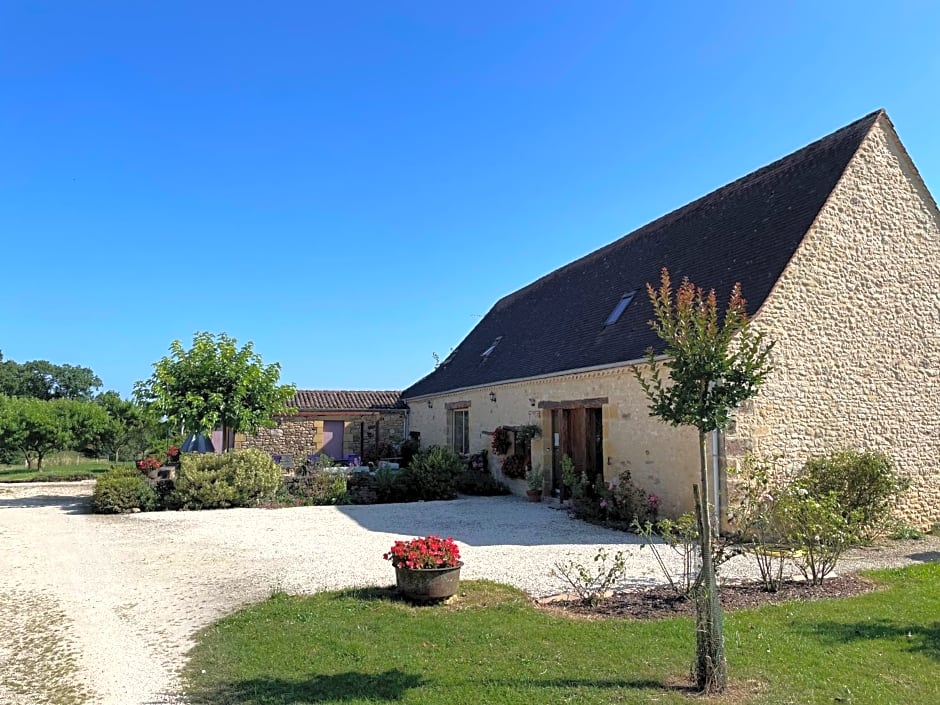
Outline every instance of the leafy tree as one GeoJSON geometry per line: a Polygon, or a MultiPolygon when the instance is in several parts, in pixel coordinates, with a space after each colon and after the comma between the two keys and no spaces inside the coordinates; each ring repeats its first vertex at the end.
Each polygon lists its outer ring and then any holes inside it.
{"type": "Polygon", "coordinates": [[[30,361],[22,364],[11,360],[4,360],[0,353],[0,393],[9,396],[28,397],[46,400],[63,398],[65,399],[90,400],[95,392],[102,384],[101,379],[89,368],[70,365],[57,365],[44,360],[30,361]]]}
{"type": "Polygon", "coordinates": [[[108,391],[96,396],[95,403],[105,410],[108,416],[108,422],[93,443],[94,448],[103,452],[118,462],[122,456],[129,457],[140,456],[152,450],[159,452],[166,445],[169,434],[168,424],[161,423],[158,413],[149,407],[124,399],[115,391],[108,391]]]}
{"type": "Polygon", "coordinates": [[[280,364],[264,365],[259,355],[255,353],[251,342],[238,349],[236,340],[223,333],[217,335],[200,331],[194,337],[192,346],[188,351],[178,339],[170,345],[170,355],[153,364],[154,372],[150,379],[135,384],[135,395],[139,401],[151,402],[172,421],[191,432],[209,433],[215,428],[221,428],[227,450],[230,432],[251,433],[262,427],[274,426],[274,416],[291,413],[286,401],[294,395],[294,385],[279,385],[280,364]]]}
{"type": "Polygon", "coordinates": [[[646,285],[656,318],[649,324],[665,344],[665,361],[660,361],[652,348],[647,353],[648,374],[638,367],[633,370],[650,403],[651,414],[674,426],[689,425],[698,429],[701,486],[693,485],[698,520],[702,570],[696,591],[697,655],[694,671],[697,686],[704,692],[722,692],[727,684],[727,667],[724,650],[723,624],[712,549],[717,533],[716,522],[712,521],[709,499],[712,495],[706,465],[706,434],[726,426],[731,412],[744,401],[754,396],[772,369],[769,357],[774,342],[766,343],[760,333],[751,329],[739,283],[734,286],[724,317],[720,317],[714,289],[707,294],[684,278],[674,297],[668,270],[663,267],[659,289],[646,285]]]}
{"type": "Polygon", "coordinates": [[[19,451],[31,468],[35,460],[37,470],[41,470],[44,458],[51,452],[70,449],[82,449],[94,441],[108,421],[106,412],[92,403],[65,399],[47,400],[28,398],[0,397],[0,446],[6,449],[19,451]]]}

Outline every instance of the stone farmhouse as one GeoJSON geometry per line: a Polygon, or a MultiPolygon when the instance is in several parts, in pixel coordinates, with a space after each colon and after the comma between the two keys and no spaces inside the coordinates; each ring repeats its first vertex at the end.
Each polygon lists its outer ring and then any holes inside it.
{"type": "MultiPolygon", "coordinates": [[[[879,110],[791,154],[666,215],[502,298],[438,367],[401,394],[410,407],[410,428],[421,433],[422,444],[446,444],[465,454],[489,448],[494,427],[536,424],[542,429],[530,448],[533,466],[545,469],[545,494],[559,488],[561,456],[568,454],[579,468],[613,481],[626,469],[638,485],[660,497],[662,514],[674,515],[692,508],[691,485],[699,472],[695,430],[671,427],[650,416],[644,394],[630,372],[648,347],[661,345],[647,325],[653,313],[645,289],[667,266],[676,284],[684,277],[724,299],[740,281],[755,326],[777,342],[773,357],[776,369],[757,397],[738,411],[730,428],[712,437],[711,470],[719,481],[718,509],[725,510],[726,469],[750,452],[782,456],[790,471],[810,456],[848,447],[886,450],[913,484],[900,510],[914,524],[927,527],[940,520],[940,220],[937,207],[885,112],[879,110]]],[[[513,491],[522,493],[524,481],[513,480],[513,491]]]]}
{"type": "Polygon", "coordinates": [[[254,447],[274,454],[291,456],[296,460],[305,459],[308,455],[324,454],[336,460],[344,460],[353,454],[362,460],[385,455],[384,450],[397,445],[407,436],[408,410],[398,391],[363,391],[299,390],[288,404],[297,410],[293,415],[277,418],[275,428],[261,429],[256,435],[236,437],[236,448],[254,447]]]}

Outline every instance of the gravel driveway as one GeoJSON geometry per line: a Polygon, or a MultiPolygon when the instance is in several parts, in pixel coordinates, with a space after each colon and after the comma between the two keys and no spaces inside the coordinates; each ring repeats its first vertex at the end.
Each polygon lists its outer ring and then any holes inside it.
{"type": "MultiPolygon", "coordinates": [[[[0,704],[95,702],[104,705],[125,705],[179,702],[177,676],[196,630],[246,603],[260,600],[279,590],[294,593],[394,582],[392,568],[381,557],[395,539],[435,533],[456,537],[461,547],[465,579],[486,578],[515,585],[537,596],[561,592],[565,586],[550,574],[554,562],[561,560],[591,561],[599,546],[627,552],[632,584],[650,584],[661,579],[647,550],[641,553],[635,537],[575,521],[549,504],[534,504],[515,497],[468,498],[447,502],[347,507],[315,507],[276,510],[246,509],[206,512],[171,512],[99,517],[88,512],[92,483],[49,484],[0,486],[0,664],[0,704]]],[[[723,573],[743,575],[750,565],[738,558],[723,573]]]]}

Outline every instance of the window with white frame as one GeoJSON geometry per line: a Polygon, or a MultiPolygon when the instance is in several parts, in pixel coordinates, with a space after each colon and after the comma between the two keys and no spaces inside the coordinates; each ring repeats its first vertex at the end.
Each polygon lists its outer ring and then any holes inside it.
{"type": "Polygon", "coordinates": [[[453,415],[452,426],[453,431],[452,446],[453,450],[459,454],[464,455],[469,454],[469,409],[459,409],[451,411],[453,415]]]}

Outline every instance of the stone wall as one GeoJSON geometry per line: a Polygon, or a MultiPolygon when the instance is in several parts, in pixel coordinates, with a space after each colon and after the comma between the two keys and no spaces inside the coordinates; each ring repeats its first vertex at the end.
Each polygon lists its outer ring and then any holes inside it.
{"type": "Polygon", "coordinates": [[[273,454],[292,454],[296,459],[320,452],[324,421],[344,420],[344,455],[361,453],[362,447],[368,451],[377,445],[398,444],[404,439],[407,425],[407,411],[389,411],[385,412],[345,413],[315,413],[303,412],[292,416],[279,418],[274,428],[262,429],[256,434],[237,439],[237,447],[254,447],[273,454]]]}
{"type": "MultiPolygon", "coordinates": [[[[603,468],[605,480],[616,481],[624,470],[630,470],[634,483],[661,498],[661,513],[665,516],[675,516],[693,508],[691,486],[698,476],[699,466],[696,430],[673,428],[650,416],[645,395],[629,368],[621,367],[490,386],[409,401],[411,409],[410,428],[421,433],[421,445],[452,445],[448,405],[468,403],[470,434],[469,452],[473,454],[490,447],[492,430],[498,426],[541,425],[543,436],[532,441],[532,468],[548,470],[552,462],[551,411],[537,407],[540,402],[555,402],[606,397],[609,401],[602,406],[603,468]],[[495,394],[496,402],[490,399],[490,392],[495,394]]],[[[522,479],[507,479],[500,471],[499,457],[490,453],[490,468],[495,477],[509,486],[515,494],[524,495],[528,484],[522,479]]]]}
{"type": "Polygon", "coordinates": [[[908,521],[923,528],[940,521],[940,233],[937,211],[887,121],[882,117],[867,137],[773,291],[754,320],[754,325],[778,343],[772,355],[776,369],[756,398],[741,409],[727,436],[726,454],[730,463],[740,460],[748,451],[783,456],[788,471],[796,471],[809,456],[846,448],[883,450],[893,458],[898,469],[912,480],[912,487],[899,509],[908,521]]]}

